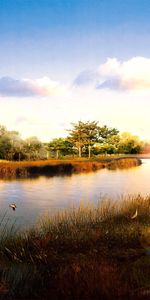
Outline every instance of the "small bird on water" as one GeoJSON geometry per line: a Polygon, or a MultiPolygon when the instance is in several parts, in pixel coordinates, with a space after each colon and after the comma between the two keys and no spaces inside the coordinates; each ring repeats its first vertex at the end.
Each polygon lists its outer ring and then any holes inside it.
{"type": "Polygon", "coordinates": [[[13,203],[8,206],[10,207],[14,210],[15,210],[17,206],[15,205],[17,204],[13,203]]]}
{"type": "Polygon", "coordinates": [[[131,218],[131,219],[135,219],[137,217],[138,213],[137,208],[134,214],[131,218]]]}

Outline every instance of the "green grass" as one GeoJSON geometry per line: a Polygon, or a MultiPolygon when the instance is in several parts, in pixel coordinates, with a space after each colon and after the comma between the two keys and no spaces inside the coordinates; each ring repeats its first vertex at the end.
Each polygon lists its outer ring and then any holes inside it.
{"type": "Polygon", "coordinates": [[[7,299],[52,299],[56,300],[61,299],[67,300],[78,299],[76,300],[85,299],[89,300],[102,299],[149,299],[150,291],[150,256],[148,251],[150,246],[150,196],[143,198],[139,195],[134,197],[129,196],[119,201],[114,201],[110,199],[105,199],[100,203],[95,206],[84,206],[82,203],[79,208],[67,210],[52,217],[46,216],[39,220],[33,229],[24,233],[1,235],[0,252],[0,296],[7,299]],[[138,216],[134,219],[131,218],[137,208],[138,216]]]}

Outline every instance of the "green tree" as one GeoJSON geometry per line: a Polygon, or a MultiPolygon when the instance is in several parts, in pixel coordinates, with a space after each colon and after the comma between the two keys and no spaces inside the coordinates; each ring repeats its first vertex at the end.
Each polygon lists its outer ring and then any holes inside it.
{"type": "Polygon", "coordinates": [[[92,147],[95,143],[96,142],[98,141],[99,133],[99,129],[98,122],[94,121],[90,122],[91,121],[88,121],[84,123],[83,127],[85,128],[83,130],[85,134],[84,140],[85,138],[84,145],[88,147],[88,156],[90,159],[91,155],[91,151],[92,147]]]}
{"type": "Polygon", "coordinates": [[[73,127],[73,129],[67,131],[69,131],[69,135],[68,140],[70,140],[78,150],[78,154],[80,158],[82,155],[82,149],[85,144],[85,140],[86,136],[84,129],[85,129],[84,127],[84,123],[80,121],[77,123],[71,123],[71,124],[73,127]]]}
{"type": "Polygon", "coordinates": [[[73,143],[66,138],[62,139],[64,140],[62,145],[61,152],[63,155],[67,155],[74,154],[74,148],[73,143]]]}
{"type": "Polygon", "coordinates": [[[69,135],[68,139],[73,143],[78,150],[79,157],[83,156],[82,155],[82,151],[83,147],[88,147],[88,153],[89,159],[91,156],[91,149],[94,144],[98,139],[98,135],[99,129],[98,122],[94,121],[90,122],[91,121],[83,122],[79,121],[78,123],[72,123],[73,127],[73,129],[69,130],[70,135],[69,135]]]}
{"type": "Polygon", "coordinates": [[[88,149],[88,153],[89,159],[91,156],[91,150],[95,143],[99,142],[100,143],[106,143],[108,144],[110,139],[114,136],[118,135],[118,130],[114,128],[109,128],[105,125],[101,127],[99,126],[97,121],[95,121],[89,122],[91,121],[83,122],[79,121],[78,123],[73,123],[73,129],[68,131],[70,132],[70,134],[69,138],[74,144],[77,148],[79,153],[79,157],[81,157],[82,152],[82,148],[83,149],[87,147],[88,149]]]}
{"type": "Polygon", "coordinates": [[[118,153],[120,138],[120,137],[116,132],[116,135],[109,136],[106,140],[105,144],[104,142],[103,145],[107,144],[107,151],[105,151],[109,154],[113,154],[118,153]]]}
{"type": "Polygon", "coordinates": [[[56,153],[56,159],[58,159],[60,154],[60,152],[64,155],[72,153],[73,145],[70,141],[64,138],[56,138],[52,140],[48,145],[49,150],[56,153]]]}
{"type": "Polygon", "coordinates": [[[30,137],[25,140],[24,147],[24,151],[28,159],[29,160],[34,159],[32,160],[39,159],[40,159],[40,152],[43,148],[44,147],[41,142],[37,137],[33,136],[34,137],[30,137]]]}
{"type": "Polygon", "coordinates": [[[101,127],[99,127],[99,134],[98,132],[99,136],[99,142],[104,143],[104,142],[108,143],[112,137],[118,135],[119,131],[115,128],[110,128],[105,125],[101,127]]]}
{"type": "Polygon", "coordinates": [[[10,138],[6,135],[2,135],[1,137],[0,135],[0,159],[6,159],[6,160],[10,159],[11,148],[12,148],[11,142],[10,138]]]}
{"type": "Polygon", "coordinates": [[[140,138],[131,134],[132,133],[124,132],[126,133],[122,133],[119,144],[119,151],[120,153],[131,154],[136,154],[142,152],[142,151],[144,147],[144,143],[139,139],[140,138]]]}
{"type": "Polygon", "coordinates": [[[24,159],[23,148],[24,143],[23,140],[21,138],[20,133],[17,131],[9,131],[5,134],[9,137],[11,144],[10,159],[13,160],[18,160],[20,161],[23,157],[24,159]]]}

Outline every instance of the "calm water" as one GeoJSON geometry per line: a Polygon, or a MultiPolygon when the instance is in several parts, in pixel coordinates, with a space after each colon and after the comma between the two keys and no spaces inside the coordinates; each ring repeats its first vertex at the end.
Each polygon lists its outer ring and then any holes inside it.
{"type": "Polygon", "coordinates": [[[100,199],[105,195],[113,197],[117,197],[124,194],[138,194],[145,195],[150,194],[150,159],[143,159],[141,166],[136,167],[124,170],[117,170],[113,171],[105,169],[100,170],[96,172],[77,174],[70,176],[57,176],[49,178],[42,176],[36,179],[28,179],[8,181],[0,180],[0,218],[5,212],[9,224],[14,222],[22,228],[34,224],[38,217],[48,212],[53,214],[56,211],[69,207],[77,206],[81,201],[88,202],[95,202],[100,199]],[[9,204],[16,202],[17,208],[14,212],[10,207],[9,209],[9,204]]]}

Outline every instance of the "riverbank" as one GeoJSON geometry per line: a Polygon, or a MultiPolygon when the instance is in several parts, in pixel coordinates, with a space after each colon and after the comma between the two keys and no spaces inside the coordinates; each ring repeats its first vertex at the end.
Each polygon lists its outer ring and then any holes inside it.
{"type": "MultiPolygon", "coordinates": [[[[134,197],[128,196],[127,198],[116,202],[110,199],[105,199],[95,207],[90,205],[85,207],[82,205],[77,209],[68,210],[58,214],[53,217],[45,216],[31,231],[10,236],[6,234],[1,235],[2,240],[0,244],[0,295],[2,299],[42,299],[46,300],[50,299],[78,300],[82,299],[87,300],[104,299],[141,299],[139,300],[149,299],[150,295],[150,240],[149,236],[150,230],[150,196],[145,198],[138,196],[134,197]]],[[[1,223],[1,228],[4,222],[4,219],[1,223]]]]}
{"type": "Polygon", "coordinates": [[[7,162],[1,161],[0,164],[0,178],[3,179],[20,178],[37,177],[41,175],[48,176],[52,176],[61,174],[70,175],[74,173],[84,172],[88,172],[93,171],[104,168],[112,169],[121,168],[127,168],[137,166],[141,164],[141,160],[138,158],[128,158],[116,157],[114,158],[107,158],[90,160],[86,159],[78,160],[57,160],[35,161],[29,161],[17,162],[5,161],[7,162]]]}

